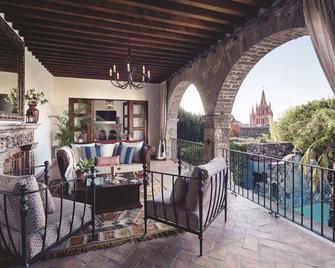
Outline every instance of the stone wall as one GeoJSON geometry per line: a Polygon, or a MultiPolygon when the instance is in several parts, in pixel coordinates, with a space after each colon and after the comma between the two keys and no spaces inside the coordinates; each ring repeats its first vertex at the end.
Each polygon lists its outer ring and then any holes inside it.
{"type": "MultiPolygon", "coordinates": [[[[177,112],[183,95],[189,85],[194,84],[198,91],[203,104],[207,122],[204,131],[206,143],[205,151],[206,157],[210,159],[217,155],[228,145],[229,123],[230,115],[235,97],[243,80],[256,63],[268,53],[277,47],[293,39],[306,35],[307,31],[304,20],[302,4],[302,0],[292,0],[288,1],[276,1],[274,5],[270,8],[261,13],[258,17],[250,21],[243,26],[234,30],[233,34],[229,35],[198,57],[192,62],[180,70],[172,77],[168,81],[168,112],[167,141],[177,136],[168,136],[175,133],[176,124],[170,123],[177,119],[177,112]]],[[[171,152],[171,143],[168,142],[166,151],[171,152]]]]}
{"type": "Polygon", "coordinates": [[[245,126],[241,126],[240,129],[240,137],[243,138],[255,138],[263,136],[269,134],[270,131],[269,126],[261,126],[257,127],[245,126]]]}
{"type": "Polygon", "coordinates": [[[253,154],[260,155],[277,158],[281,159],[286,156],[290,154],[292,154],[292,152],[294,148],[293,144],[291,142],[287,142],[271,141],[261,142],[257,140],[250,140],[235,138],[234,138],[229,141],[239,146],[244,148],[246,152],[253,154]]]}

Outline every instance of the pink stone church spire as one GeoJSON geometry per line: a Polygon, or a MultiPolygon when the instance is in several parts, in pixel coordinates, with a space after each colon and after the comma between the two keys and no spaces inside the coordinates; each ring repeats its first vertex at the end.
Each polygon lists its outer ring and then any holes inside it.
{"type": "Polygon", "coordinates": [[[265,93],[264,89],[263,88],[260,104],[256,103],[256,111],[254,110],[254,106],[252,106],[252,110],[250,114],[250,125],[253,126],[269,126],[270,122],[272,121],[273,113],[271,106],[271,103],[267,104],[265,93]]]}

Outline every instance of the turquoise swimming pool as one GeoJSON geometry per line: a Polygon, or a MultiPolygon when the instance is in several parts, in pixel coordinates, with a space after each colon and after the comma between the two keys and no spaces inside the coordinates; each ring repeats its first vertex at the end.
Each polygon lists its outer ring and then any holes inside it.
{"type": "MultiPolygon", "coordinates": [[[[313,204],[313,218],[314,222],[319,223],[321,223],[321,202],[318,202],[313,204]]],[[[323,224],[328,224],[329,208],[330,207],[329,203],[324,203],[323,206],[323,224]]],[[[310,218],[311,216],[311,207],[310,205],[307,205],[303,206],[303,213],[306,218],[310,218]]],[[[301,207],[297,207],[296,206],[295,211],[300,214],[301,212],[301,207]]]]}

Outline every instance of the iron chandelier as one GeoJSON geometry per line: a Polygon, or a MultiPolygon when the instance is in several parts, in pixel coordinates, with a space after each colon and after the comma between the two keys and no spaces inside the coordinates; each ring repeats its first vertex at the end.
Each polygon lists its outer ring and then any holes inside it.
{"type": "Polygon", "coordinates": [[[134,76],[136,73],[137,69],[135,64],[132,64],[131,57],[131,50],[132,49],[128,48],[128,57],[126,67],[127,76],[127,80],[125,81],[120,80],[120,74],[115,64],[114,64],[112,68],[109,69],[109,74],[112,85],[119,88],[124,89],[128,87],[129,85],[129,89],[135,88],[136,89],[140,89],[144,87],[145,83],[149,83],[150,79],[150,70],[145,71],[147,70],[146,69],[145,65],[142,66],[142,71],[141,75],[142,77],[142,81],[140,82],[136,82],[133,80],[134,76]]]}

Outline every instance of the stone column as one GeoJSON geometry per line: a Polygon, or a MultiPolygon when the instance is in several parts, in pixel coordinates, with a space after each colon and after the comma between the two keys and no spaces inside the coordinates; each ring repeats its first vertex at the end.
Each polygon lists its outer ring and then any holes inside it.
{"type": "Polygon", "coordinates": [[[229,125],[228,116],[218,115],[203,115],[204,123],[204,146],[205,144],[204,153],[204,160],[208,161],[214,158],[223,154],[223,149],[228,147],[229,141],[229,125]]]}
{"type": "Polygon", "coordinates": [[[173,119],[169,119],[167,120],[166,139],[166,151],[167,159],[175,159],[176,155],[176,150],[177,142],[176,144],[177,134],[177,124],[179,119],[177,118],[173,119]]]}

